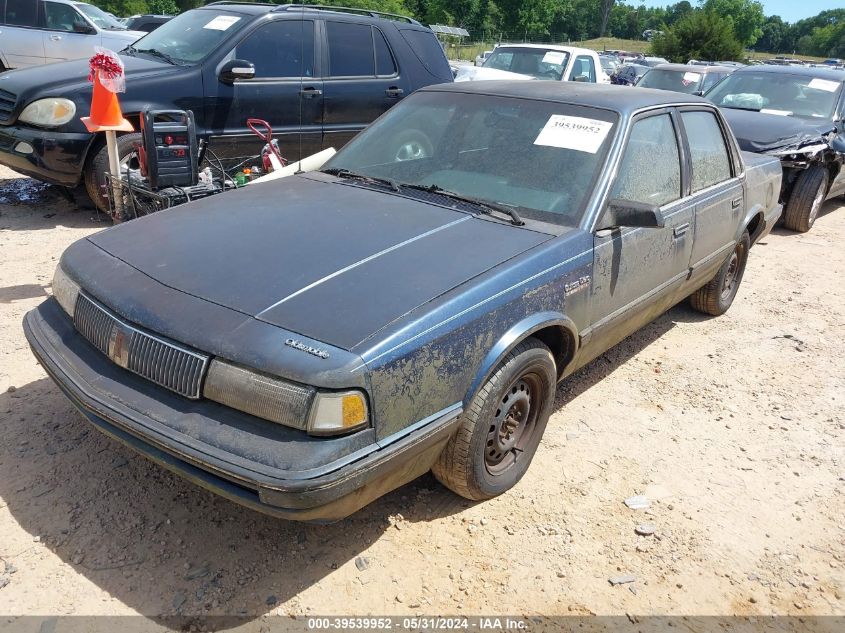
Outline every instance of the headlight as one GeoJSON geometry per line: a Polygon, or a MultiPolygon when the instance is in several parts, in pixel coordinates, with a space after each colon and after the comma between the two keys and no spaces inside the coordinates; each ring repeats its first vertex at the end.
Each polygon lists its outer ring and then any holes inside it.
{"type": "Polygon", "coordinates": [[[76,302],[80,291],[80,287],[77,283],[70,279],[59,264],[56,268],[52,283],[52,291],[53,295],[64,310],[72,319],[74,317],[76,302]]]}
{"type": "Polygon", "coordinates": [[[294,383],[215,358],[210,364],[203,391],[205,398],[258,417],[286,426],[306,430],[313,435],[332,435],[355,430],[367,424],[368,420],[366,400],[362,392],[320,393],[315,388],[294,383]]]}
{"type": "Polygon", "coordinates": [[[362,427],[368,423],[368,411],[365,397],[361,392],[355,390],[339,393],[318,393],[311,411],[311,415],[308,424],[308,432],[314,435],[331,435],[348,432],[362,427]]]}
{"type": "Polygon", "coordinates": [[[58,98],[53,97],[38,100],[26,106],[19,117],[19,120],[33,125],[44,127],[56,127],[64,124],[70,121],[76,113],[76,106],[73,101],[63,98],[58,98]]]}

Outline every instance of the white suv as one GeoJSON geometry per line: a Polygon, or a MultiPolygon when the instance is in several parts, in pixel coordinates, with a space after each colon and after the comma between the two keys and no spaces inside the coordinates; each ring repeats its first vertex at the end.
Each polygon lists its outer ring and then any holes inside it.
{"type": "Polygon", "coordinates": [[[96,46],[119,51],[144,36],[143,32],[129,31],[111,16],[93,5],[69,0],[0,0],[0,70],[25,67],[64,60],[89,57],[94,54],[96,46]]]}

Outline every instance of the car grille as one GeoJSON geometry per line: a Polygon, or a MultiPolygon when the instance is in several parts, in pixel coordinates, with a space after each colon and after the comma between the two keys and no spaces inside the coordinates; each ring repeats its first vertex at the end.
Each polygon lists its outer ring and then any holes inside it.
{"type": "Polygon", "coordinates": [[[17,96],[10,92],[4,90],[0,90],[0,122],[6,122],[10,120],[17,101],[17,96]]]}
{"type": "Polygon", "coordinates": [[[74,322],[77,331],[99,350],[117,364],[159,385],[188,398],[197,399],[201,397],[202,380],[208,364],[209,357],[141,330],[127,323],[81,292],[75,305],[74,322]]]}

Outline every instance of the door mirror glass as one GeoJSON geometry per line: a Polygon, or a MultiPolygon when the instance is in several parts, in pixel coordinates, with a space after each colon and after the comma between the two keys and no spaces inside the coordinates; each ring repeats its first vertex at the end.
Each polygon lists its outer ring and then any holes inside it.
{"type": "Polygon", "coordinates": [[[663,215],[658,206],[629,200],[616,198],[610,200],[602,222],[601,229],[628,227],[653,228],[662,228],[666,225],[663,215]]]}
{"type": "Polygon", "coordinates": [[[833,151],[839,153],[845,153],[845,133],[841,133],[836,136],[830,141],[830,146],[833,151]]]}
{"type": "Polygon", "coordinates": [[[96,30],[92,26],[85,22],[81,20],[76,20],[73,24],[73,32],[81,34],[95,34],[96,30]]]}
{"type": "Polygon", "coordinates": [[[234,59],[225,63],[220,70],[219,75],[220,82],[231,84],[238,80],[252,79],[255,75],[255,67],[253,63],[242,59],[234,59]]]}

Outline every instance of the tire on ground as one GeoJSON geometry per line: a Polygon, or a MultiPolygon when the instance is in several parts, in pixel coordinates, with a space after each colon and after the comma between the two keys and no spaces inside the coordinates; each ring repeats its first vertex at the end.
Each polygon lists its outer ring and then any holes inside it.
{"type": "Polygon", "coordinates": [[[691,306],[697,311],[714,316],[719,316],[725,313],[730,307],[737,293],[743,277],[750,247],[750,237],[748,232],[744,231],[734,250],[720,268],[711,281],[690,296],[691,306]]]}
{"type": "Polygon", "coordinates": [[[548,347],[536,339],[530,338],[517,345],[502,361],[493,374],[480,389],[462,415],[458,432],[450,439],[431,471],[441,483],[460,496],[473,500],[489,499],[503,493],[515,485],[527,470],[539,444],[552,410],[557,376],[554,358],[548,347]],[[514,450],[508,453],[501,451],[500,441],[505,443],[514,442],[514,450]],[[511,435],[506,432],[519,417],[524,420],[511,435]]]}
{"type": "Polygon", "coordinates": [[[801,173],[797,179],[787,202],[783,218],[783,223],[786,228],[802,233],[810,230],[825,199],[829,177],[827,169],[820,165],[813,165],[801,173]]]}
{"type": "MultiPolygon", "coordinates": [[[[105,187],[107,183],[105,173],[109,171],[109,163],[107,147],[104,143],[87,160],[83,173],[83,178],[86,191],[91,200],[99,210],[108,213],[109,207],[107,194],[105,187]]],[[[119,159],[122,161],[134,151],[136,146],[142,138],[140,133],[131,133],[118,136],[117,141],[119,159]]]]}

